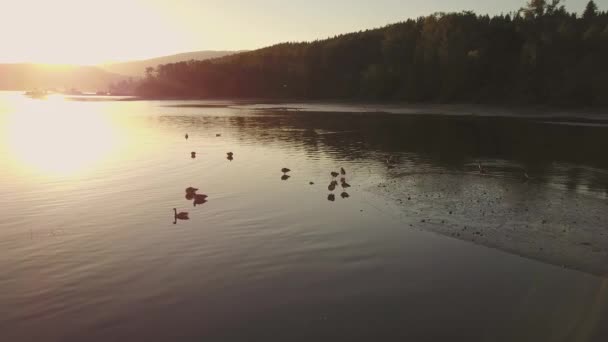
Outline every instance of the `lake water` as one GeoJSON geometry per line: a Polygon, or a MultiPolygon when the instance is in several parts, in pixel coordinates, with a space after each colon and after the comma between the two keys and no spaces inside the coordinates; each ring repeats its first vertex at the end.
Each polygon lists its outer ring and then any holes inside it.
{"type": "Polygon", "coordinates": [[[488,109],[346,105],[340,104],[269,104],[184,101],[105,101],[95,98],[33,100],[11,91],[0,95],[0,341],[607,341],[608,331],[608,121],[565,119],[547,112],[533,118],[505,118],[488,109]],[[184,190],[190,186],[209,196],[206,202],[195,206],[184,190]],[[346,188],[329,174],[344,167],[346,188]],[[173,208],[189,214],[189,220],[174,220],[173,208]],[[289,179],[280,171],[290,167],[289,179]]]}

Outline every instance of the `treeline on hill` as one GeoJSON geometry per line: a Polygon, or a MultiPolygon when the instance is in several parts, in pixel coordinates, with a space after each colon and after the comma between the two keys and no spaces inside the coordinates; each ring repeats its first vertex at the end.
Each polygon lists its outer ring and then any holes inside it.
{"type": "Polygon", "coordinates": [[[518,12],[491,17],[477,15],[471,12],[437,14],[387,26],[383,28],[342,35],[329,39],[306,43],[287,43],[213,60],[181,62],[148,68],[146,77],[137,89],[138,95],[150,97],[245,98],[353,99],[460,102],[527,103],[591,105],[608,104],[608,12],[600,12],[594,2],[590,1],[582,15],[567,12],[558,0],[533,0],[518,12]]]}

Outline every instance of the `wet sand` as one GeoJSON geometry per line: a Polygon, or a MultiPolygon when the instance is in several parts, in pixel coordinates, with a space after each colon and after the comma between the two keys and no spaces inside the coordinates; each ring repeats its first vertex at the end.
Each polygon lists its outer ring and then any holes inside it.
{"type": "Polygon", "coordinates": [[[556,189],[532,180],[516,179],[470,172],[466,173],[402,173],[371,188],[371,192],[385,196],[400,216],[407,228],[433,232],[482,245],[551,264],[602,276],[608,276],[608,201],[594,195],[556,189]]]}

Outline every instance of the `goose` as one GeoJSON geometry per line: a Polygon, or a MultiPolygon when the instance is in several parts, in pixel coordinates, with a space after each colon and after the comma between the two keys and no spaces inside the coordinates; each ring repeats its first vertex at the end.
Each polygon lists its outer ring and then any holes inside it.
{"type": "Polygon", "coordinates": [[[186,200],[193,200],[195,196],[195,193],[191,192],[187,192],[185,196],[186,200]]]}
{"type": "Polygon", "coordinates": [[[232,152],[227,152],[228,157],[229,156],[233,156],[235,154],[232,152]]]}
{"type": "Polygon", "coordinates": [[[197,205],[201,205],[206,203],[207,201],[208,196],[206,195],[195,195],[194,198],[193,204],[196,208],[197,205]]]}
{"type": "Polygon", "coordinates": [[[331,174],[331,176],[335,178],[339,176],[339,173],[333,171],[329,174],[331,174]]]}
{"type": "Polygon", "coordinates": [[[196,194],[194,197],[195,200],[200,201],[205,200],[209,197],[207,195],[201,194],[196,194]]]}
{"type": "Polygon", "coordinates": [[[344,168],[342,166],[340,169],[341,176],[342,174],[343,176],[346,175],[346,172],[344,168]]]}
{"type": "Polygon", "coordinates": [[[285,181],[289,179],[291,176],[290,176],[286,174],[284,174],[281,178],[281,180],[285,181]]]}
{"type": "Polygon", "coordinates": [[[351,196],[346,192],[342,192],[341,197],[344,199],[348,198],[351,196]]]}
{"type": "Polygon", "coordinates": [[[328,187],[329,192],[330,191],[334,191],[336,189],[337,183],[336,181],[332,181],[328,187]]]}
{"type": "Polygon", "coordinates": [[[180,212],[178,213],[176,208],[174,208],[174,218],[180,220],[189,220],[189,214],[186,212],[180,212]]]}
{"type": "Polygon", "coordinates": [[[185,189],[186,193],[194,193],[200,189],[197,188],[189,187],[185,189]]]}
{"type": "Polygon", "coordinates": [[[342,180],[341,185],[344,188],[349,188],[352,186],[345,181],[346,180],[342,180]]]}
{"type": "Polygon", "coordinates": [[[289,168],[282,168],[282,170],[280,170],[284,173],[287,173],[291,171],[289,168]]]}
{"type": "Polygon", "coordinates": [[[334,202],[335,200],[335,194],[329,194],[327,200],[328,198],[328,201],[334,202]]]}
{"type": "Polygon", "coordinates": [[[198,205],[202,205],[208,202],[206,201],[208,200],[196,200],[196,198],[193,202],[193,206],[196,207],[198,205]]]}

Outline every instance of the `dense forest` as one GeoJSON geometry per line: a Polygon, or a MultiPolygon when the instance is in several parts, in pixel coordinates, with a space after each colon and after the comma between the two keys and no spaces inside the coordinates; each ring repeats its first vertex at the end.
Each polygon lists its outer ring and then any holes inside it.
{"type": "Polygon", "coordinates": [[[518,11],[491,17],[470,12],[439,13],[371,30],[337,36],[329,39],[303,43],[285,43],[257,50],[206,61],[192,61],[161,65],[146,70],[146,78],[138,85],[137,94],[149,97],[244,98],[343,99],[452,102],[513,103],[608,105],[608,12],[601,12],[594,1],[590,1],[581,14],[567,12],[560,0],[532,0],[518,11]]]}

